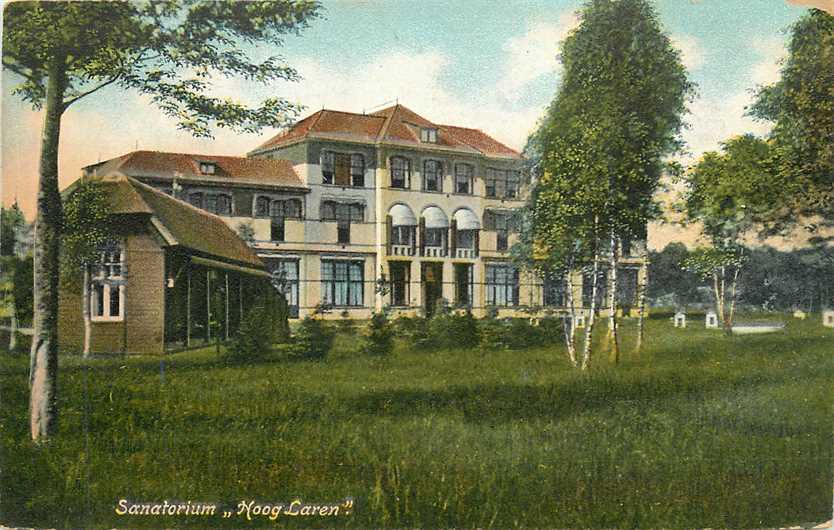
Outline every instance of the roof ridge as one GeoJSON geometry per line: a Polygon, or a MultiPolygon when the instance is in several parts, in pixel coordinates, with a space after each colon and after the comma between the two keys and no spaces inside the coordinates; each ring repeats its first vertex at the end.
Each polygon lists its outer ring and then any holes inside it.
{"type": "MultiPolygon", "coordinates": [[[[393,107],[388,107],[393,109],[390,115],[384,117],[385,121],[377,136],[377,143],[383,141],[387,134],[394,116],[396,113],[397,107],[399,107],[398,101],[393,107]]],[[[381,109],[376,112],[381,112],[387,109],[381,109]]]]}

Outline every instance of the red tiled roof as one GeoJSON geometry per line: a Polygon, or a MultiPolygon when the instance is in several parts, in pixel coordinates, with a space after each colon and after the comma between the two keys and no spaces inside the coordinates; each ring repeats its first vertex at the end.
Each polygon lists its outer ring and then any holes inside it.
{"type": "Polygon", "coordinates": [[[84,170],[86,175],[103,175],[117,173],[133,177],[179,178],[242,184],[258,184],[291,187],[305,187],[290,161],[255,158],[148,151],[136,151],[103,162],[85,167],[84,170]],[[200,162],[215,163],[215,172],[212,176],[200,172],[200,162]]]}
{"type": "Polygon", "coordinates": [[[258,152],[289,144],[308,137],[313,137],[400,144],[419,146],[439,146],[444,148],[492,157],[521,158],[521,154],[477,129],[435,124],[407,108],[399,104],[368,114],[360,114],[322,109],[298,122],[293,127],[269,140],[257,148],[252,152],[258,152]],[[420,128],[434,128],[438,130],[437,144],[427,144],[420,141],[420,128]]]}

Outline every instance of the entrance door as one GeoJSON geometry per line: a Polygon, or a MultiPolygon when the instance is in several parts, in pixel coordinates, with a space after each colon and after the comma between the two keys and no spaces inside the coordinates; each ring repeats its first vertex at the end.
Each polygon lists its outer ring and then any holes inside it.
{"type": "Polygon", "coordinates": [[[423,263],[421,267],[421,277],[423,289],[424,308],[427,316],[433,315],[442,296],[442,263],[423,263]]]}

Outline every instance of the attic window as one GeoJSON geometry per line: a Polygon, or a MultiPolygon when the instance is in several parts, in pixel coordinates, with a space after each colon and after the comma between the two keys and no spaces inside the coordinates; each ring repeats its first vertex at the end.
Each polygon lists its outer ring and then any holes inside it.
{"type": "Polygon", "coordinates": [[[213,162],[203,162],[205,161],[199,163],[201,173],[207,175],[214,175],[216,171],[216,164],[213,162]]]}
{"type": "Polygon", "coordinates": [[[433,128],[421,128],[421,141],[428,143],[437,143],[437,129],[433,128]]]}

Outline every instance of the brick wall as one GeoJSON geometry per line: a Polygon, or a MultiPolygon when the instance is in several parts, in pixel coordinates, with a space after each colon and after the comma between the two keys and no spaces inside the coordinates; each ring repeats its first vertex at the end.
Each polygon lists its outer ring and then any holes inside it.
{"type": "MultiPolygon", "coordinates": [[[[150,235],[142,233],[126,236],[126,262],[128,278],[124,293],[125,299],[125,317],[122,321],[92,322],[91,352],[96,353],[112,353],[117,352],[156,354],[163,354],[165,272],[164,265],[164,251],[150,235]]],[[[81,281],[75,289],[63,288],[60,293],[59,316],[59,337],[62,350],[66,352],[80,352],[83,346],[83,327],[81,281]]]]}

